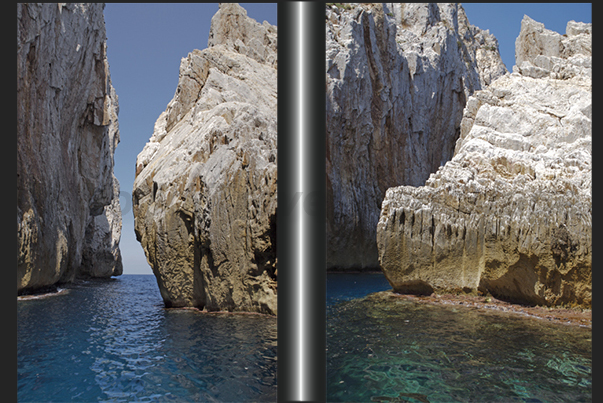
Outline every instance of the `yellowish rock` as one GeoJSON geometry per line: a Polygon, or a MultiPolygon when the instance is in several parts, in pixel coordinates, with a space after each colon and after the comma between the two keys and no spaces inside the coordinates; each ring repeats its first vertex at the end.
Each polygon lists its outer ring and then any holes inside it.
{"type": "Polygon", "coordinates": [[[246,12],[240,5],[223,3],[212,21],[207,49],[193,51],[181,61],[179,81],[175,96],[156,122],[153,135],[137,158],[133,197],[133,207],[136,233],[155,275],[166,306],[175,307],[192,306],[207,310],[245,311],[277,314],[276,239],[277,175],[277,109],[276,28],[265,22],[261,24],[246,16],[246,12]]]}
{"type": "Polygon", "coordinates": [[[518,52],[529,57],[521,62],[523,67],[494,81],[488,88],[477,92],[468,100],[454,157],[429,178],[423,187],[403,186],[389,189],[384,199],[377,231],[380,265],[396,292],[429,293],[435,290],[480,290],[496,297],[525,303],[546,305],[575,304],[589,307],[592,302],[592,88],[590,68],[590,24],[568,23],[567,38],[547,30],[529,18],[524,18],[520,38],[531,38],[517,41],[518,52]],[[525,47],[552,39],[580,45],[571,52],[548,57],[552,64],[549,73],[535,78],[530,60],[541,59],[543,46],[527,51],[525,47]]]}

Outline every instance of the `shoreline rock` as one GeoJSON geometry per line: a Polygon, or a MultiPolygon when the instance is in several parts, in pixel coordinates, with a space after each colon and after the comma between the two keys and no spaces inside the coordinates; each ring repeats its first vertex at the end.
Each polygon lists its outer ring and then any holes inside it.
{"type": "Polygon", "coordinates": [[[121,232],[121,212],[119,206],[119,185],[113,174],[113,155],[119,140],[117,96],[111,82],[106,52],[106,36],[102,4],[21,4],[17,6],[17,292],[21,293],[63,282],[69,282],[79,275],[98,276],[102,277],[120,275],[122,271],[119,243],[121,232]],[[102,222],[110,222],[109,229],[102,222]]]}
{"type": "Polygon", "coordinates": [[[454,157],[428,179],[423,187],[403,186],[389,189],[383,202],[377,233],[381,266],[394,290],[403,293],[429,294],[449,290],[479,291],[510,301],[542,305],[573,304],[590,308],[592,301],[592,137],[591,24],[569,22],[565,37],[551,31],[525,16],[516,45],[516,53],[521,64],[513,73],[503,76],[469,98],[465,109],[454,157]]]}
{"type": "Polygon", "coordinates": [[[219,11],[213,16],[207,49],[193,51],[181,61],[179,83],[174,97],[156,122],[153,135],[137,158],[135,182],[133,188],[133,207],[136,235],[152,268],[166,307],[195,307],[209,311],[247,311],[277,314],[276,226],[277,188],[277,50],[276,43],[277,28],[265,22],[261,24],[248,17],[245,10],[237,4],[221,3],[219,11]]]}
{"type": "Polygon", "coordinates": [[[455,4],[350,3],[343,6],[326,6],[326,94],[327,149],[327,267],[353,270],[379,268],[376,230],[382,201],[389,187],[401,185],[420,185],[441,165],[451,159],[456,141],[459,135],[463,109],[469,96],[507,72],[499,56],[497,39],[487,31],[470,25],[462,6],[455,4]]]}
{"type": "Polygon", "coordinates": [[[38,289],[31,293],[27,293],[23,294],[17,296],[17,301],[24,301],[41,300],[56,296],[65,295],[69,292],[69,289],[63,288],[57,288],[55,291],[43,288],[42,289],[38,289]]]}
{"type": "Polygon", "coordinates": [[[465,295],[463,294],[433,294],[426,296],[422,296],[399,294],[392,291],[383,291],[368,295],[366,298],[371,299],[402,299],[420,303],[461,307],[465,309],[475,309],[485,312],[506,315],[518,315],[538,320],[545,320],[557,324],[592,328],[592,309],[570,308],[547,308],[539,306],[529,306],[511,303],[491,297],[465,295]]]}

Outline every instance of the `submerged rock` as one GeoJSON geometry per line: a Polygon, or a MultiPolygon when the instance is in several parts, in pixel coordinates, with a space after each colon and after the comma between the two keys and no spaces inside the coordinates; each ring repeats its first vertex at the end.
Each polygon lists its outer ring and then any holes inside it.
{"type": "Polygon", "coordinates": [[[516,46],[517,65],[513,73],[495,80],[487,89],[476,92],[468,101],[461,125],[461,132],[452,160],[433,174],[422,187],[401,186],[387,190],[377,230],[380,263],[386,276],[396,292],[429,293],[434,290],[479,290],[507,300],[542,305],[575,304],[590,307],[592,299],[592,150],[591,24],[568,22],[566,35],[558,35],[525,16],[516,46]]]}
{"type": "Polygon", "coordinates": [[[119,205],[119,185],[113,174],[113,154],[119,141],[117,97],[111,83],[106,53],[106,37],[102,4],[17,4],[17,290],[23,292],[73,280],[75,276],[109,277],[122,274],[121,255],[118,247],[121,231],[121,213],[119,205]]]}
{"type": "Polygon", "coordinates": [[[175,95],[156,122],[153,135],[137,158],[133,197],[133,207],[136,233],[156,277],[165,305],[173,307],[193,306],[207,310],[250,311],[277,314],[276,238],[277,142],[277,28],[265,22],[261,25],[249,17],[240,5],[223,3],[212,19],[207,50],[193,51],[181,61],[179,82],[175,95]]]}
{"type": "Polygon", "coordinates": [[[499,56],[497,39],[487,31],[470,25],[462,7],[457,4],[378,4],[355,3],[344,6],[326,6],[327,201],[327,264],[329,268],[377,268],[379,264],[376,240],[376,230],[381,203],[389,187],[401,185],[420,185],[440,166],[452,158],[455,143],[459,135],[463,109],[469,96],[507,72],[499,56]]]}

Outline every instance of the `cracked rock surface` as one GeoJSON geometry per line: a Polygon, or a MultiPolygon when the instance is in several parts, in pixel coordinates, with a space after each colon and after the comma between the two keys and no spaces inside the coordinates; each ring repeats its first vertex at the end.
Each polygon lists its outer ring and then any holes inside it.
{"type": "Polygon", "coordinates": [[[592,306],[592,126],[591,25],[569,21],[565,36],[545,29],[543,25],[525,16],[516,45],[517,64],[513,73],[503,76],[469,98],[461,124],[461,131],[453,159],[429,177],[423,187],[402,186],[389,189],[383,202],[377,231],[380,265],[395,291],[429,295],[433,290],[482,291],[502,299],[531,304],[592,306]]]}
{"type": "Polygon", "coordinates": [[[133,197],[136,234],[156,277],[163,300],[168,307],[190,306],[211,311],[244,311],[277,314],[276,226],[277,188],[277,28],[266,22],[261,24],[248,17],[246,12],[239,4],[222,3],[218,12],[213,16],[207,49],[193,51],[181,61],[179,81],[174,97],[156,121],[153,135],[137,158],[133,197]]]}
{"type": "Polygon", "coordinates": [[[119,141],[117,96],[111,82],[106,54],[106,36],[102,4],[17,4],[17,283],[18,292],[26,292],[73,280],[75,276],[108,277],[122,274],[122,267],[119,243],[121,232],[121,212],[119,204],[119,184],[113,174],[114,152],[119,141]]]}
{"type": "Polygon", "coordinates": [[[462,7],[456,4],[349,3],[342,7],[326,6],[326,51],[327,195],[327,267],[342,269],[369,269],[379,267],[376,240],[376,230],[382,201],[389,187],[401,185],[420,185],[443,164],[452,158],[455,143],[459,135],[463,109],[470,95],[507,72],[500,58],[497,40],[493,35],[470,24],[462,7]]]}

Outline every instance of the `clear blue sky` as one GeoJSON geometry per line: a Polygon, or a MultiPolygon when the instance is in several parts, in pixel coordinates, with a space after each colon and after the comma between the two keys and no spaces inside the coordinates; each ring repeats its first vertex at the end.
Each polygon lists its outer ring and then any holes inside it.
{"type": "MultiPolygon", "coordinates": [[[[121,247],[125,274],[152,274],[140,245],[135,239],[131,199],[135,170],[135,159],[153,133],[154,122],[172,98],[177,87],[180,60],[193,50],[206,48],[211,19],[218,9],[218,4],[124,4],[108,3],[105,8],[105,18],[108,41],[108,56],[113,84],[119,97],[120,110],[119,117],[121,140],[115,155],[115,173],[121,184],[123,220],[121,247]]],[[[544,24],[547,28],[564,34],[568,20],[592,22],[592,8],[590,3],[463,3],[469,22],[483,29],[488,29],[498,38],[502,60],[511,72],[514,64],[514,42],[520,31],[521,21],[524,14],[544,24]]],[[[277,26],[277,8],[275,3],[241,3],[251,17],[260,22],[266,21],[277,26]]]]}
{"type": "MultiPolygon", "coordinates": [[[[141,246],[135,239],[133,215],[131,208],[131,195],[135,172],[135,160],[152,134],[155,121],[165,109],[175,92],[178,81],[180,60],[193,50],[206,48],[212,16],[218,11],[218,4],[129,4],[107,3],[104,11],[107,36],[108,57],[112,82],[119,98],[119,121],[121,141],[116,150],[114,172],[120,183],[122,193],[121,201],[123,224],[120,246],[125,274],[152,274],[141,246]]],[[[277,26],[277,8],[275,3],[247,3],[242,5],[247,11],[249,16],[261,23],[265,20],[277,26]]]]}
{"type": "Polygon", "coordinates": [[[592,23],[592,5],[588,3],[462,3],[470,23],[482,29],[488,29],[498,40],[501,57],[507,68],[511,73],[515,60],[515,41],[520,32],[521,24],[524,15],[544,24],[546,28],[565,35],[566,23],[571,20],[588,23],[592,23]]]}

